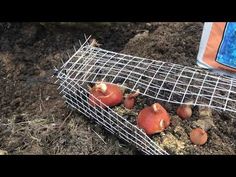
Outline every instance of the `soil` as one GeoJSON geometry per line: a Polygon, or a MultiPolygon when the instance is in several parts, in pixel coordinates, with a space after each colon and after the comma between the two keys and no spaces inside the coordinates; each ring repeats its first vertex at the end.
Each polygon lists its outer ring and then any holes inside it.
{"type": "MultiPolygon", "coordinates": [[[[0,23],[0,111],[0,150],[12,154],[139,154],[139,152],[132,146],[120,140],[103,129],[102,127],[91,121],[76,111],[74,111],[67,107],[58,92],[57,87],[53,82],[51,75],[53,75],[53,66],[61,66],[61,59],[67,59],[67,52],[73,53],[73,46],[79,47],[79,40],[84,41],[84,34],[93,36],[102,46],[101,47],[105,49],[153,59],[177,63],[190,66],[195,65],[203,24],[204,23],[132,23],[90,26],[91,25],[77,25],[73,26],[61,25],[48,25],[37,23],[0,23]]],[[[200,147],[191,145],[188,138],[188,134],[193,125],[188,121],[183,122],[176,116],[174,112],[176,105],[165,105],[170,112],[174,123],[164,134],[156,135],[152,138],[163,144],[163,148],[167,149],[170,153],[185,154],[235,154],[236,121],[230,114],[213,111],[214,123],[215,127],[209,130],[209,140],[205,145],[200,147]],[[184,141],[185,148],[180,149],[177,153],[175,146],[167,143],[176,141],[181,147],[183,143],[178,141],[184,141]]],[[[191,120],[196,120],[198,108],[194,108],[194,115],[191,120]]],[[[150,103],[154,100],[145,100],[150,103]]]]}

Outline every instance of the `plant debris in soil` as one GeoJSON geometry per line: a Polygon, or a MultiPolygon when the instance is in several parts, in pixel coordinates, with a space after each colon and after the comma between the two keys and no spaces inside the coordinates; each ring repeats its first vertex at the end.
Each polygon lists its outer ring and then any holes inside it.
{"type": "MultiPolygon", "coordinates": [[[[52,27],[44,24],[36,23],[0,23],[0,111],[0,149],[2,154],[135,154],[139,153],[134,147],[118,139],[106,131],[99,125],[88,119],[76,111],[73,111],[67,107],[57,90],[57,85],[51,84],[53,81],[49,79],[53,73],[53,66],[61,66],[61,59],[68,59],[67,52],[73,53],[73,46],[79,47],[78,41],[84,38],[83,34],[92,35],[102,45],[101,47],[105,49],[153,59],[178,63],[189,66],[194,65],[196,58],[202,30],[203,23],[139,23],[117,24],[106,26],[98,26],[94,27],[86,26],[60,26],[52,27]]],[[[209,130],[209,140],[204,146],[198,147],[190,145],[187,139],[187,135],[192,125],[182,121],[170,110],[172,117],[172,122],[176,122],[176,126],[169,129],[163,133],[167,136],[155,135],[153,138],[163,143],[163,147],[171,152],[179,154],[234,154],[236,133],[235,129],[236,123],[231,114],[223,113],[213,112],[214,122],[216,128],[209,130]],[[173,147],[178,147],[178,152],[173,151],[173,147]],[[168,143],[174,141],[177,143],[172,144],[168,143]]],[[[127,119],[134,123],[137,112],[129,111],[127,119]]],[[[145,104],[150,105],[151,100],[143,98],[145,103],[134,109],[141,109],[145,104]]],[[[166,108],[174,109],[174,105],[165,104],[166,108]]],[[[198,116],[193,116],[191,120],[196,120],[198,116]]],[[[124,109],[121,107],[116,109],[124,109]]]]}

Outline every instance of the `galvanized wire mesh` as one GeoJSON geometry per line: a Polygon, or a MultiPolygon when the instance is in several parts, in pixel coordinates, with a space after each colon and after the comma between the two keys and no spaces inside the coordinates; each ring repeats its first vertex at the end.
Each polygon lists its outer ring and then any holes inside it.
{"type": "Polygon", "coordinates": [[[219,110],[236,112],[236,85],[235,78],[221,74],[217,74],[193,67],[189,67],[165,62],[152,60],[114,52],[106,50],[89,45],[86,41],[60,69],[57,76],[60,84],[59,89],[66,99],[67,103],[74,108],[77,109],[85,115],[95,120],[113,134],[117,134],[121,138],[133,144],[147,154],[169,154],[154,142],[141,130],[108,107],[104,109],[97,107],[93,107],[89,105],[88,100],[89,93],[84,85],[93,83],[100,81],[117,84],[131,91],[135,91],[139,89],[142,95],[158,100],[172,103],[183,104],[191,100],[193,105],[206,106],[219,110]]]}

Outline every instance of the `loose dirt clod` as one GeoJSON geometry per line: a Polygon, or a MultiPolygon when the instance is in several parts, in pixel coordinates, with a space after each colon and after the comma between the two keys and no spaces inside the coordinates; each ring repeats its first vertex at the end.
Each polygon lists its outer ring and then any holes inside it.
{"type": "Polygon", "coordinates": [[[1,150],[0,148],[0,155],[8,155],[8,152],[4,150],[1,150]]]}
{"type": "Polygon", "coordinates": [[[210,130],[213,127],[215,127],[213,119],[212,111],[213,110],[207,107],[204,107],[200,106],[199,109],[199,116],[198,120],[194,121],[193,122],[193,126],[195,127],[199,127],[206,131],[210,130]]]}
{"type": "Polygon", "coordinates": [[[171,133],[167,133],[164,137],[161,143],[162,147],[168,150],[169,150],[169,152],[176,154],[183,154],[183,152],[181,151],[183,151],[185,147],[185,143],[182,141],[178,139],[173,135],[171,133]]]}

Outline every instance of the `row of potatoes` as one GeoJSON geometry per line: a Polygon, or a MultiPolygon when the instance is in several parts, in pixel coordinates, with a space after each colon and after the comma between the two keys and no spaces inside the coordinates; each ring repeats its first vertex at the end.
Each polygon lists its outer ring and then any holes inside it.
{"type": "MultiPolygon", "coordinates": [[[[134,93],[129,94],[124,96],[124,92],[119,86],[115,84],[102,82],[99,82],[89,89],[90,94],[89,97],[89,104],[93,106],[99,106],[105,109],[105,106],[112,107],[123,103],[125,108],[129,109],[133,109],[136,99],[135,99],[139,94],[139,89],[134,93]]],[[[145,131],[146,134],[150,136],[154,134],[159,133],[165,130],[169,126],[171,121],[170,116],[166,109],[158,103],[155,103],[150,106],[143,108],[139,113],[137,119],[137,126],[145,131]]],[[[202,145],[206,143],[208,138],[207,132],[202,128],[196,128],[191,131],[189,136],[192,143],[198,145],[202,145]]],[[[183,120],[189,119],[192,115],[192,107],[188,104],[183,104],[178,107],[176,111],[177,115],[183,120]]],[[[202,110],[202,114],[206,114],[206,113],[202,110]]]]}

